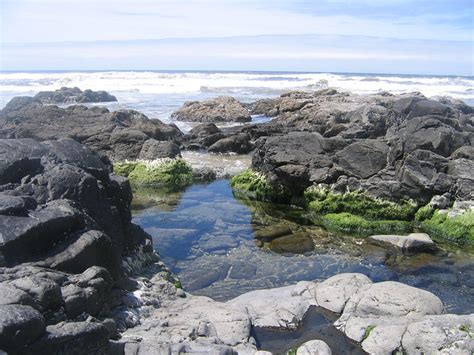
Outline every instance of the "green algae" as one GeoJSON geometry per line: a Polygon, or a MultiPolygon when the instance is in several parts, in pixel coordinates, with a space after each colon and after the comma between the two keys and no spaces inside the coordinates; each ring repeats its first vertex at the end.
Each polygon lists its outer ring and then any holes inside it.
{"type": "Polygon", "coordinates": [[[410,222],[397,220],[370,220],[360,216],[345,212],[339,213],[331,213],[316,217],[314,220],[315,224],[319,224],[326,229],[332,232],[361,236],[367,236],[377,234],[395,234],[411,232],[412,226],[410,222]]]}
{"type": "Polygon", "coordinates": [[[469,244],[474,243],[474,211],[467,211],[462,214],[451,217],[448,216],[448,213],[443,213],[439,211],[434,211],[431,218],[421,221],[419,228],[436,240],[448,241],[460,244],[470,243],[469,244]]]}
{"type": "Polygon", "coordinates": [[[242,195],[248,198],[261,201],[287,203],[291,202],[291,193],[285,187],[278,185],[276,186],[269,183],[263,174],[255,172],[249,169],[237,175],[232,178],[230,184],[233,189],[238,195],[242,195]]]}
{"type": "Polygon", "coordinates": [[[391,220],[412,220],[417,210],[416,204],[410,201],[401,201],[397,203],[385,200],[372,198],[360,191],[354,191],[341,194],[336,194],[324,189],[316,187],[310,187],[305,192],[305,196],[309,210],[317,214],[338,213],[344,212],[370,219],[391,220]]]}
{"type": "Polygon", "coordinates": [[[114,171],[116,174],[128,177],[132,185],[141,186],[148,186],[152,187],[163,186],[168,187],[173,189],[177,189],[191,185],[193,181],[192,169],[183,159],[165,159],[160,161],[152,162],[136,161],[138,162],[125,162],[114,164],[114,171]]]}

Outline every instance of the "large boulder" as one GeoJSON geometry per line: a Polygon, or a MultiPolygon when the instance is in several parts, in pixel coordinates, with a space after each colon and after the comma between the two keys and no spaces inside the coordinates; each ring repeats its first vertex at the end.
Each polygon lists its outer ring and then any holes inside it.
{"type": "Polygon", "coordinates": [[[45,329],[45,324],[43,316],[36,310],[29,306],[19,305],[0,305],[0,349],[8,352],[9,353],[25,353],[26,347],[32,343],[44,333],[45,329]]]}
{"type": "Polygon", "coordinates": [[[116,97],[110,94],[105,91],[93,91],[88,89],[83,91],[76,87],[71,88],[65,87],[61,87],[60,89],[53,91],[42,91],[35,95],[34,99],[39,101],[45,104],[60,104],[83,103],[89,103],[108,102],[117,101],[116,97]]]}
{"type": "Polygon", "coordinates": [[[52,105],[43,105],[40,101],[23,98],[14,98],[0,113],[0,138],[32,138],[41,141],[64,138],[72,138],[103,155],[107,155],[111,160],[118,161],[129,159],[137,159],[145,142],[150,139],[161,141],[168,141],[179,140],[182,135],[181,131],[174,125],[168,125],[156,119],[152,120],[137,111],[129,110],[122,110],[111,112],[105,108],[80,106],[76,105],[63,108],[52,105]]]}
{"type": "Polygon", "coordinates": [[[234,98],[226,96],[221,96],[214,99],[200,102],[196,101],[188,102],[184,103],[183,107],[173,113],[172,118],[182,121],[201,122],[205,123],[208,122],[248,122],[252,120],[248,110],[244,105],[234,98]]]}

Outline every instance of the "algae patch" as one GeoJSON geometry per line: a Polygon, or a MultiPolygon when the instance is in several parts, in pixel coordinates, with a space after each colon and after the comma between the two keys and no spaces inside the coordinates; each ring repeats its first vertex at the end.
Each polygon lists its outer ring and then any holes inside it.
{"type": "Polygon", "coordinates": [[[114,173],[123,176],[128,177],[130,181],[133,185],[144,186],[164,186],[172,188],[180,188],[188,186],[193,182],[192,168],[182,159],[160,159],[162,160],[150,161],[137,161],[131,162],[127,161],[114,164],[114,173]]]}

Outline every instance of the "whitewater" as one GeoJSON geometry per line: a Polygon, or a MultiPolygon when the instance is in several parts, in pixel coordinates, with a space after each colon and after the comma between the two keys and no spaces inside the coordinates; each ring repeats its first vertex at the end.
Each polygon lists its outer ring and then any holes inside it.
{"type": "MultiPolygon", "coordinates": [[[[386,91],[396,94],[410,92],[420,92],[428,97],[450,96],[474,105],[474,77],[371,74],[307,73],[275,72],[226,72],[192,71],[98,71],[94,72],[0,72],[0,107],[4,107],[7,102],[15,96],[34,95],[39,91],[56,90],[63,86],[78,87],[82,89],[105,90],[117,97],[119,102],[102,104],[110,109],[128,108],[139,110],[150,117],[170,122],[170,114],[186,101],[201,100],[221,95],[231,95],[244,102],[249,102],[266,97],[274,97],[290,90],[317,90],[329,87],[360,94],[369,94],[386,91]]],[[[187,130],[187,126],[180,124],[180,128],[187,130]]]]}

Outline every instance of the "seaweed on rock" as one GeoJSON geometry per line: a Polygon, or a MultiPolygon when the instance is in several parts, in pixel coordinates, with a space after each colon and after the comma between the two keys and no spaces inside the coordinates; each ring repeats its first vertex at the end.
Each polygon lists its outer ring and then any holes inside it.
{"type": "Polygon", "coordinates": [[[421,221],[420,226],[421,229],[429,234],[435,239],[453,242],[460,244],[474,244],[474,211],[467,211],[462,214],[450,217],[448,213],[437,210],[432,214],[431,218],[421,221]]]}
{"type": "Polygon", "coordinates": [[[262,174],[249,169],[237,175],[232,178],[230,184],[236,194],[241,194],[250,199],[264,201],[286,203],[292,202],[292,195],[288,189],[280,185],[273,185],[267,181],[266,177],[262,174]]]}
{"type": "Polygon", "coordinates": [[[114,171],[116,174],[128,177],[132,184],[140,186],[163,186],[173,188],[181,188],[191,185],[193,180],[192,169],[183,159],[160,159],[162,160],[150,161],[141,161],[131,162],[127,161],[120,163],[114,164],[114,171]]]}

